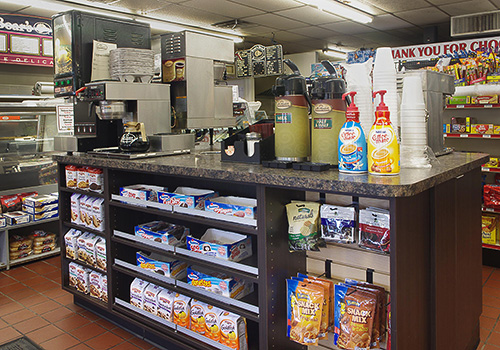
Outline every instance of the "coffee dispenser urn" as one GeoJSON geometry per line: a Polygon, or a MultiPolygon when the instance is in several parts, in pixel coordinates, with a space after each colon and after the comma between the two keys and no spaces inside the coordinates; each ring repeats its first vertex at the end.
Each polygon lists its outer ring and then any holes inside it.
{"type": "Polygon", "coordinates": [[[322,64],[329,72],[330,76],[317,78],[313,81],[311,90],[312,106],[311,162],[316,163],[324,163],[338,166],[338,138],[340,130],[345,120],[346,105],[341,96],[346,92],[344,79],[338,78],[334,68],[329,61],[323,61],[322,64]]]}
{"type": "Polygon", "coordinates": [[[288,65],[293,72],[291,75],[282,75],[276,79],[276,84],[271,88],[275,97],[275,151],[276,159],[280,161],[289,161],[298,162],[307,161],[310,156],[310,130],[309,115],[311,111],[311,103],[309,95],[307,91],[305,78],[300,73],[296,65],[288,59],[284,59],[284,63],[288,65]]]}

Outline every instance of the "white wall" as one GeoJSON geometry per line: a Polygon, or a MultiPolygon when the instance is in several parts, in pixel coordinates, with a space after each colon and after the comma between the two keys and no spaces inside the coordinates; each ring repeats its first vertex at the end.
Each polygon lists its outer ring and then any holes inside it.
{"type": "MultiPolygon", "coordinates": [[[[318,54],[315,50],[311,52],[309,52],[294,54],[285,55],[284,58],[289,59],[295,63],[299,69],[301,74],[306,77],[311,74],[311,64],[318,62],[318,54]]],[[[291,70],[286,65],[285,74],[290,74],[291,70]]]]}

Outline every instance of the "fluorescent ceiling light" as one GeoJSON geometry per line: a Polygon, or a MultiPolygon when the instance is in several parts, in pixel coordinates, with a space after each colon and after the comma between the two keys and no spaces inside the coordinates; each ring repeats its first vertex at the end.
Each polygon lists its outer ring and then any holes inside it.
{"type": "Polygon", "coordinates": [[[322,11],[326,12],[352,20],[357,22],[364,23],[371,23],[374,17],[352,7],[344,4],[338,1],[334,0],[296,0],[302,3],[308,5],[315,7],[322,11]]]}
{"type": "Polygon", "coordinates": [[[332,49],[324,49],[322,52],[326,55],[331,57],[338,58],[344,60],[347,58],[347,53],[345,52],[332,49]]]}

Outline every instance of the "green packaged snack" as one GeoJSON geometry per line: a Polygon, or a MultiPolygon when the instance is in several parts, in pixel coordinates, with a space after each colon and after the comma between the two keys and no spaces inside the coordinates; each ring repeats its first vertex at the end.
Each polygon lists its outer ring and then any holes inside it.
{"type": "Polygon", "coordinates": [[[319,251],[320,239],[319,225],[318,224],[320,204],[315,202],[293,202],[286,205],[289,227],[288,236],[289,234],[289,247],[290,251],[301,251],[306,250],[315,251],[319,251]]]}

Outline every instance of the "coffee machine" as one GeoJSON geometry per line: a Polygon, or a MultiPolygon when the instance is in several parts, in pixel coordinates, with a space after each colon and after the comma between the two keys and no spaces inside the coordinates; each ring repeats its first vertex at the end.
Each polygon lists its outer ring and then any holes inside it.
{"type": "Polygon", "coordinates": [[[234,63],[234,45],[233,40],[187,31],[176,33],[161,35],[162,82],[171,84],[171,99],[175,117],[173,125],[175,130],[189,129],[229,127],[235,126],[236,121],[233,115],[232,94],[232,88],[223,81],[222,77],[226,63],[234,63]]]}

